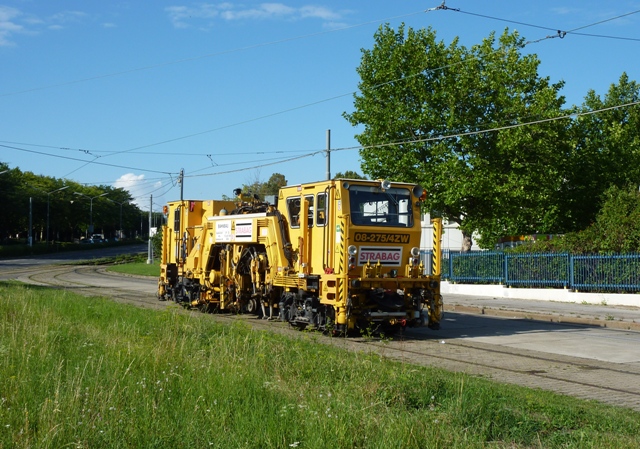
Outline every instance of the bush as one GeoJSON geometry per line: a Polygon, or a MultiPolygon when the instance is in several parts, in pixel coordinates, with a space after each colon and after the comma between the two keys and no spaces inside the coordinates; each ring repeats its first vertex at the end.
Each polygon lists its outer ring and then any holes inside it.
{"type": "Polygon", "coordinates": [[[610,253],[629,253],[640,252],[640,193],[635,186],[623,189],[612,185],[604,194],[604,203],[593,224],[583,231],[567,234],[562,237],[544,241],[540,241],[517,247],[513,251],[521,253],[560,252],[566,252],[574,254],[610,253]]]}

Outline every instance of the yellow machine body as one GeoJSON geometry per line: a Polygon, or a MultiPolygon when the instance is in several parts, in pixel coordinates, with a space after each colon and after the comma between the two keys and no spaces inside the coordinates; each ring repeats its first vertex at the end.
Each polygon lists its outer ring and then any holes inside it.
{"type": "Polygon", "coordinates": [[[256,314],[265,318],[278,318],[300,328],[311,327],[326,331],[348,332],[356,330],[393,331],[406,326],[426,325],[438,329],[442,313],[442,298],[440,294],[441,222],[434,220],[433,267],[425,267],[420,258],[422,188],[412,184],[362,180],[336,179],[281,188],[277,197],[265,202],[240,197],[238,201],[171,201],[167,208],[167,224],[164,228],[158,298],[208,310],[256,314]]]}

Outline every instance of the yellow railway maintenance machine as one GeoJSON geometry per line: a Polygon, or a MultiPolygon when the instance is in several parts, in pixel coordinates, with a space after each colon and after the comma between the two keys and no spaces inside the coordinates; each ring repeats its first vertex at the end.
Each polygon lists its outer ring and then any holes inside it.
{"type": "Polygon", "coordinates": [[[209,311],[252,313],[265,318],[279,318],[299,328],[314,328],[322,331],[344,333],[361,330],[391,332],[405,327],[426,325],[433,329],[439,329],[443,306],[440,290],[441,220],[434,219],[433,263],[428,275],[420,258],[421,206],[426,194],[421,187],[413,184],[363,180],[337,179],[280,188],[279,194],[263,202],[236,191],[239,201],[173,201],[166,206],[167,224],[164,228],[158,298],[209,311]]]}

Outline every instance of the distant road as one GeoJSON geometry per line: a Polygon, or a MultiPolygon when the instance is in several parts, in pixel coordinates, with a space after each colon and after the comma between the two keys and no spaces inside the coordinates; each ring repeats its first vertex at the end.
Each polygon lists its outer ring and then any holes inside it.
{"type": "Polygon", "coordinates": [[[64,263],[84,261],[85,260],[93,260],[105,257],[112,257],[124,254],[135,254],[143,252],[147,252],[148,244],[136,244],[134,245],[99,248],[74,251],[53,253],[51,254],[31,256],[9,259],[0,259],[0,279],[3,270],[12,268],[64,263]]]}

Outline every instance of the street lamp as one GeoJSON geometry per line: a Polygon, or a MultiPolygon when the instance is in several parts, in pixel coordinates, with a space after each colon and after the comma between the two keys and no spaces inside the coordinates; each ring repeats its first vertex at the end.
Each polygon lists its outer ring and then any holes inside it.
{"type": "Polygon", "coordinates": [[[92,210],[92,204],[94,199],[104,196],[108,194],[108,192],[103,193],[103,194],[92,197],[89,196],[79,192],[74,192],[75,195],[83,196],[89,199],[90,199],[90,222],[89,229],[88,233],[93,234],[93,229],[92,210]]]}
{"type": "MultiPolygon", "coordinates": [[[[67,189],[70,186],[64,186],[60,188],[47,192],[39,187],[29,186],[35,189],[46,194],[47,196],[47,218],[46,237],[46,241],[48,245],[49,234],[50,214],[50,194],[67,189]]],[[[30,228],[31,226],[32,218],[31,197],[30,200],[30,228]]],[[[0,172],[1,175],[4,172],[0,172]]],[[[30,235],[31,237],[31,232],[30,235]]]]}
{"type": "Polygon", "coordinates": [[[123,204],[127,204],[130,202],[128,201],[120,202],[112,200],[113,199],[105,198],[109,201],[120,205],[120,217],[119,234],[119,238],[122,239],[122,210],[123,204]]]}
{"type": "Polygon", "coordinates": [[[46,192],[47,196],[47,223],[46,238],[46,242],[48,245],[49,237],[49,233],[50,213],[50,195],[53,193],[61,191],[66,189],[70,186],[65,186],[60,188],[49,192],[46,192]]]}

